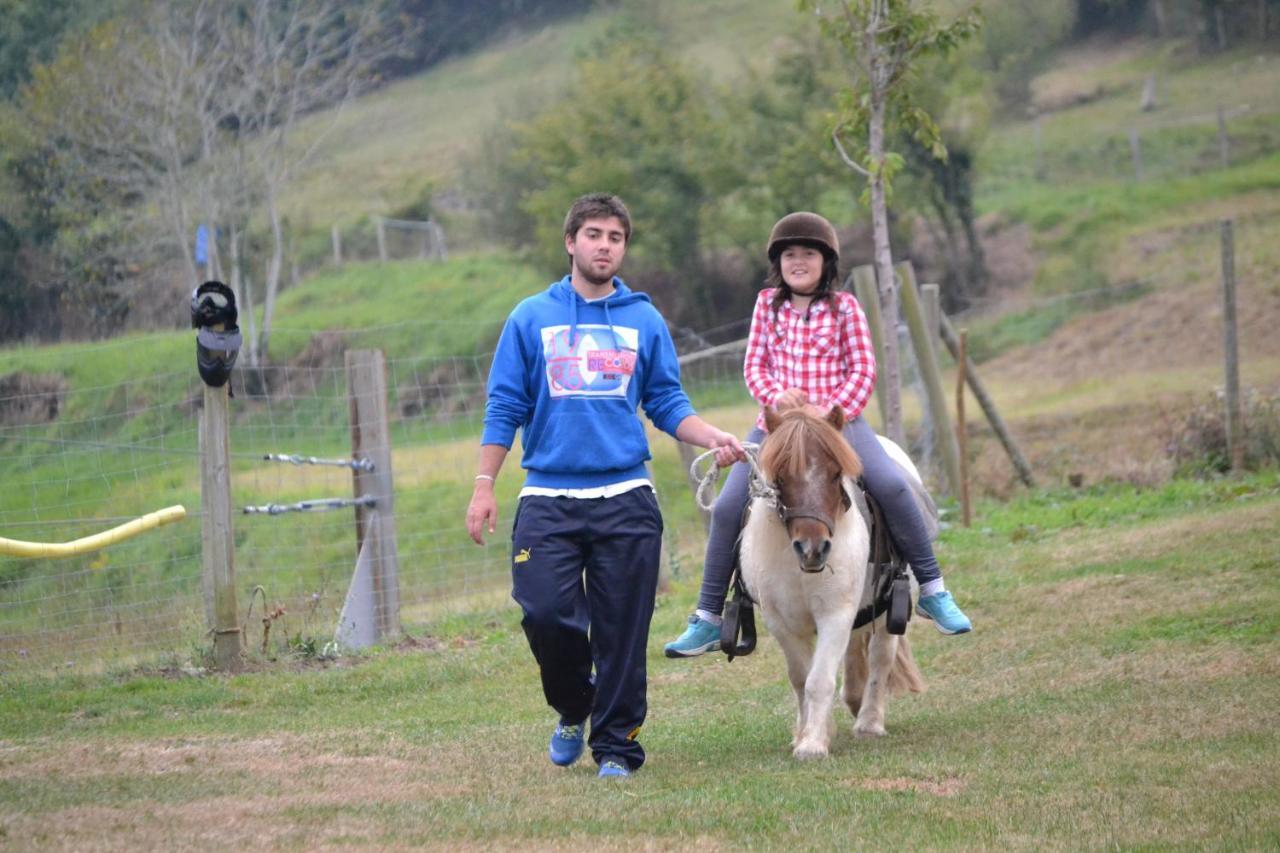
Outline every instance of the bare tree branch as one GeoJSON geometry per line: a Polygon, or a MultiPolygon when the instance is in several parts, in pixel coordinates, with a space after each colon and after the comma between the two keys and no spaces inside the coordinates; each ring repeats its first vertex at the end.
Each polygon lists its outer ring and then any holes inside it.
{"type": "Polygon", "coordinates": [[[849,156],[839,139],[838,134],[838,130],[833,130],[831,135],[833,143],[842,161],[849,167],[857,172],[865,178],[871,178],[871,173],[859,164],[849,156]]]}

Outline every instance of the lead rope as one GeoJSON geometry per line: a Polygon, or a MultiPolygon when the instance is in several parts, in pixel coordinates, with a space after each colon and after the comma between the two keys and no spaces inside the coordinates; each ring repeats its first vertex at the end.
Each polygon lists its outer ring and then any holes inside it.
{"type": "MultiPolygon", "coordinates": [[[[703,453],[693,460],[689,469],[689,477],[697,483],[695,498],[698,505],[703,511],[710,512],[715,502],[715,496],[707,497],[719,478],[721,469],[713,463],[707,467],[705,471],[699,472],[699,468],[705,459],[714,456],[716,451],[712,449],[703,453]]],[[[776,508],[779,500],[778,492],[767,480],[759,465],[758,455],[761,445],[744,441],[743,445],[751,471],[749,483],[749,497],[754,498],[763,498],[776,508]]]]}

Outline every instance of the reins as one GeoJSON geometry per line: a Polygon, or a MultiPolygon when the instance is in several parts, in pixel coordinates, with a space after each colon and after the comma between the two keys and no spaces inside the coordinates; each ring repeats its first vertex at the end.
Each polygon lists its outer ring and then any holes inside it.
{"type": "MultiPolygon", "coordinates": [[[[706,470],[700,473],[698,469],[702,462],[717,453],[715,449],[704,452],[694,459],[689,468],[690,479],[697,483],[695,498],[700,509],[710,513],[715,502],[715,497],[707,498],[709,491],[718,481],[721,469],[713,463],[706,470]]],[[[745,441],[743,445],[751,471],[749,483],[749,494],[751,498],[764,498],[776,508],[780,503],[778,492],[766,479],[759,465],[760,444],[745,441]]]]}
{"type": "MultiPolygon", "coordinates": [[[[793,510],[782,503],[778,489],[768,480],[759,464],[760,445],[752,442],[743,442],[750,470],[748,492],[750,499],[762,498],[773,508],[785,526],[795,519],[809,519],[820,522],[826,527],[830,537],[835,535],[834,520],[828,516],[793,510]]],[[[715,454],[716,450],[708,450],[696,457],[691,464],[689,471],[690,478],[698,484],[695,493],[696,502],[703,511],[711,512],[716,498],[706,499],[711,489],[718,481],[721,469],[713,463],[700,473],[698,469],[702,462],[715,454]]]]}

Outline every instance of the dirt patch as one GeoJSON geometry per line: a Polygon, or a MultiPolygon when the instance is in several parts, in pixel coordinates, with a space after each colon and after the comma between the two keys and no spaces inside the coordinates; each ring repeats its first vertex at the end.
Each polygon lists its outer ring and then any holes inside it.
{"type": "Polygon", "coordinates": [[[873,791],[900,791],[920,793],[941,797],[952,797],[958,795],[965,787],[964,782],[957,777],[947,777],[940,780],[924,779],[915,779],[904,777],[855,780],[846,781],[843,785],[873,791]]]}
{"type": "Polygon", "coordinates": [[[1110,38],[1096,38],[1062,53],[1056,60],[1052,71],[1040,75],[1031,82],[1032,108],[1042,114],[1064,110],[1092,102],[1128,85],[1136,84],[1142,79],[1135,75],[1131,79],[1110,69],[1135,59],[1143,50],[1141,43],[1136,41],[1120,41],[1110,38]]]}
{"type": "Polygon", "coordinates": [[[49,423],[56,420],[62,407],[67,389],[66,379],[61,374],[33,374],[19,371],[0,377],[0,426],[23,426],[49,423]]]}
{"type": "MultiPolygon", "coordinates": [[[[1009,222],[999,215],[989,214],[981,218],[975,223],[987,270],[982,292],[975,295],[985,300],[994,298],[1003,299],[1023,291],[1035,275],[1039,261],[1032,246],[1030,227],[1023,223],[1009,222]]],[[[921,219],[917,219],[907,255],[913,264],[919,283],[938,283],[947,281],[947,254],[938,232],[921,219]]]]}
{"type": "MultiPolygon", "coordinates": [[[[1018,380],[1078,381],[1097,377],[1223,364],[1223,313],[1221,292],[1215,283],[1163,289],[1134,302],[1108,308],[1067,322],[1040,344],[1011,351],[983,365],[983,371],[1018,380]]],[[[1249,283],[1241,283],[1237,304],[1248,307],[1238,313],[1240,351],[1252,359],[1280,357],[1280,336],[1274,332],[1280,325],[1280,294],[1249,283]]]]}

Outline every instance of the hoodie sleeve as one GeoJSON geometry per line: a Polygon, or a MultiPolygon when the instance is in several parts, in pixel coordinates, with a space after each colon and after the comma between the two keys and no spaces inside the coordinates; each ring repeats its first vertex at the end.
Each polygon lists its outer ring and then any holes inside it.
{"type": "Polygon", "coordinates": [[[534,402],[530,387],[530,376],[533,366],[530,361],[529,346],[514,312],[506,321],[494,354],[487,385],[487,399],[481,445],[499,445],[511,449],[517,429],[528,422],[534,402]]]}
{"type": "Polygon", "coordinates": [[[679,423],[696,412],[681,385],[678,357],[667,327],[658,312],[653,310],[655,332],[649,336],[648,366],[645,373],[645,381],[640,400],[646,414],[656,427],[674,437],[679,423]]]}

